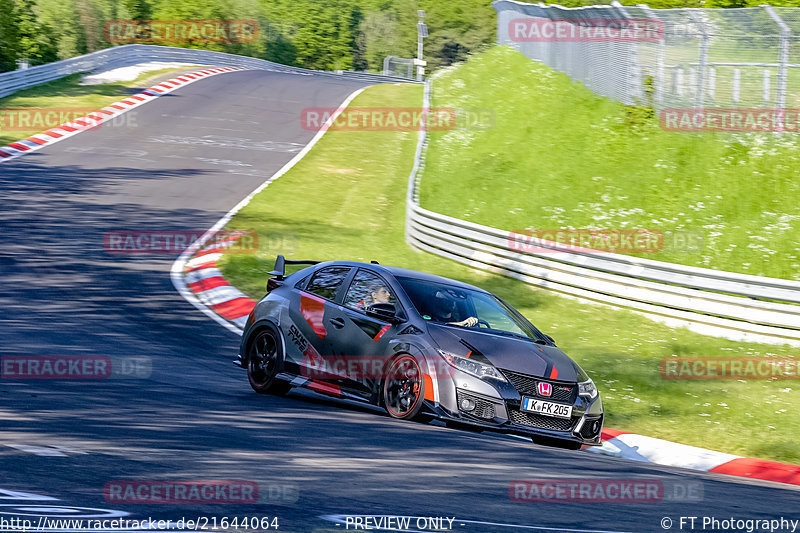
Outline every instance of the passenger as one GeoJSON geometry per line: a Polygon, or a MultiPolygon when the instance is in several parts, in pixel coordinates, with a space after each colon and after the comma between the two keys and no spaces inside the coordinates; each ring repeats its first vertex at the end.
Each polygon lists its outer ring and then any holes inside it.
{"type": "Polygon", "coordinates": [[[391,304],[391,293],[383,283],[376,283],[370,286],[364,299],[358,302],[356,306],[359,310],[363,310],[372,305],[378,303],[386,303],[391,304]]]}

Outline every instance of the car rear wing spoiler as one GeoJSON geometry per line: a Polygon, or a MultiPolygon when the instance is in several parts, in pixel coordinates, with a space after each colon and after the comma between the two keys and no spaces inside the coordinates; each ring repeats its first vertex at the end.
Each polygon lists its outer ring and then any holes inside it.
{"type": "Polygon", "coordinates": [[[292,265],[297,264],[305,264],[312,265],[317,264],[321,261],[307,260],[286,260],[283,255],[278,254],[276,260],[274,270],[267,274],[271,276],[276,276],[276,281],[283,281],[285,277],[285,265],[288,264],[292,265]]]}

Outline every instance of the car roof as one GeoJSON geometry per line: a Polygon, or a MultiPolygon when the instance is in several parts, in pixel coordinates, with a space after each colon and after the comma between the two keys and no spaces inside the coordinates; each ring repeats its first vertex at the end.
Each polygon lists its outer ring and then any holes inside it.
{"type": "Polygon", "coordinates": [[[402,277],[434,282],[466,288],[483,292],[489,292],[484,289],[455,280],[427,273],[404,268],[384,265],[373,263],[364,263],[352,261],[330,261],[318,264],[319,267],[329,266],[336,266],[340,265],[345,266],[359,267],[375,271],[377,273],[387,273],[395,277],[402,277]]]}

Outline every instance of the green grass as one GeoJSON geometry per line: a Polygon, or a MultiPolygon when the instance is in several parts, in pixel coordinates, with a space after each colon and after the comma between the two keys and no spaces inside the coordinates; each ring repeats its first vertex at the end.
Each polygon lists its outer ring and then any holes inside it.
{"type": "MultiPolygon", "coordinates": [[[[125,97],[130,95],[129,88],[147,85],[148,82],[166,74],[187,68],[168,68],[145,72],[132,81],[90,85],[79,85],[84,74],[75,74],[26,89],[0,99],[0,114],[11,108],[74,109],[87,109],[86,113],[100,109],[125,97]]],[[[0,130],[0,146],[26,138],[58,124],[49,125],[43,129],[19,130],[0,130]]]]}
{"type": "Polygon", "coordinates": [[[683,250],[666,242],[662,252],[638,254],[651,259],[752,274],[800,280],[800,247],[796,236],[800,230],[800,142],[797,135],[666,132],[652,118],[633,122],[626,106],[595,95],[567,77],[508,48],[497,47],[437,76],[433,85],[433,106],[491,110],[495,117],[493,127],[432,132],[422,184],[421,205],[435,211],[506,230],[578,228],[644,228],[666,233],[691,231],[702,236],[702,245],[695,250],[683,250]]]}
{"type": "MultiPolygon", "coordinates": [[[[404,239],[406,181],[413,161],[416,134],[400,132],[350,132],[330,130],[302,161],[258,195],[233,218],[228,228],[258,231],[261,250],[255,255],[231,254],[220,261],[225,278],[254,298],[260,298],[276,253],[287,252],[287,257],[324,260],[368,260],[430,272],[484,287],[510,302],[548,334],[594,378],[603,395],[609,427],[733,453],[789,462],[800,462],[800,451],[794,442],[800,423],[791,406],[800,403],[800,387],[791,382],[697,382],[661,380],[658,367],[661,358],[673,356],[787,356],[797,353],[795,349],[731,342],[661,325],[629,312],[581,304],[507,278],[467,268],[454,262],[409,248],[404,239]]],[[[421,87],[410,85],[379,85],[368,89],[351,104],[358,107],[383,106],[413,107],[421,103],[421,87]]],[[[459,189],[451,186],[447,194],[459,189]]]]}

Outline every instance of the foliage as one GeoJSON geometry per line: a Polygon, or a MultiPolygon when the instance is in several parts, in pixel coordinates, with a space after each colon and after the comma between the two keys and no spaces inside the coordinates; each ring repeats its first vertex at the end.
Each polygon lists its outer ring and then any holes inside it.
{"type": "MultiPolygon", "coordinates": [[[[429,35],[424,41],[423,56],[428,63],[427,72],[464,60],[471,54],[482,51],[495,42],[496,14],[489,0],[216,0],[212,2],[205,0],[0,0],[0,71],[15,69],[17,60],[26,59],[33,65],[65,58],[112,46],[103,36],[106,21],[120,19],[151,20],[256,19],[261,30],[255,43],[212,43],[204,42],[174,43],[170,45],[208,49],[258,57],[282,63],[316,69],[348,69],[380,71],[386,55],[410,58],[417,56],[417,9],[425,10],[429,35]]],[[[693,7],[737,8],[758,6],[760,0],[653,0],[648,4],[654,8],[693,7]]],[[[559,4],[569,7],[610,3],[612,0],[565,0],[559,4]]],[[[780,0],[772,5],[797,6],[800,0],[780,0]]],[[[624,4],[637,5],[639,0],[626,0],[624,4]]],[[[767,17],[764,24],[772,24],[767,17]]]]}

